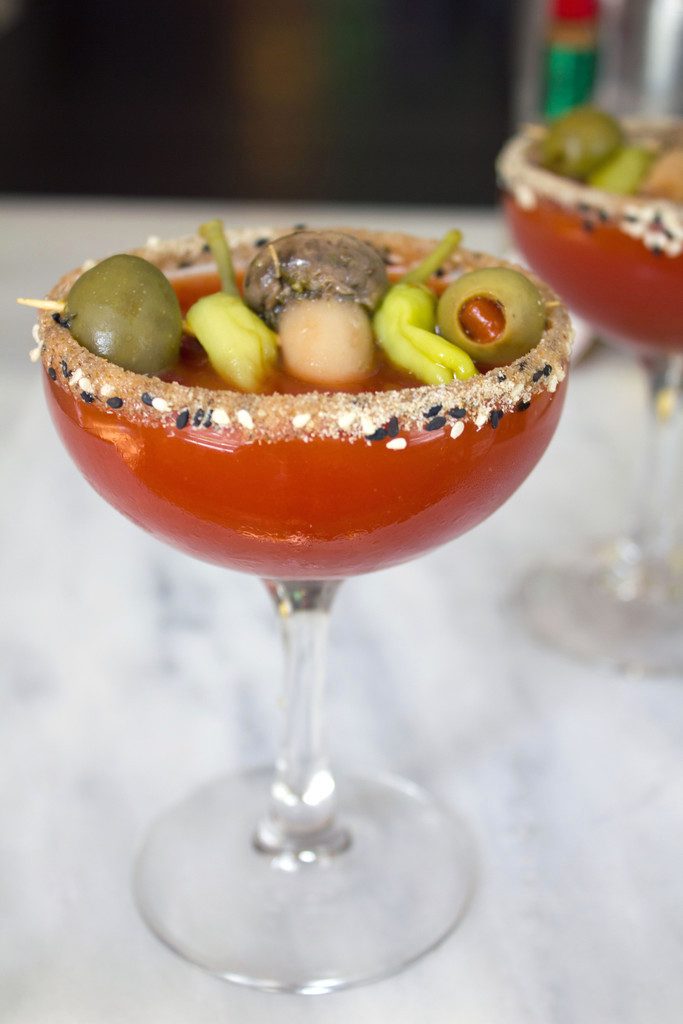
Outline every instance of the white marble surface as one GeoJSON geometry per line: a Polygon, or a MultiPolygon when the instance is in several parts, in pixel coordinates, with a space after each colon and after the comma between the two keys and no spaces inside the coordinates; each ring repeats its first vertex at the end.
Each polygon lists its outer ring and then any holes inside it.
{"type": "Polygon", "coordinates": [[[631,679],[577,664],[536,646],[514,628],[506,611],[508,597],[524,570],[560,549],[571,552],[617,523],[630,493],[628,470],[639,442],[640,380],[629,362],[604,350],[576,369],[563,422],[547,457],[510,503],[472,534],[412,564],[347,583],[340,594],[331,639],[329,718],[336,765],[403,772],[431,789],[467,816],[479,844],[482,879],[465,923],[440,949],[401,975],[369,987],[318,998],[275,996],[230,986],[184,964],[159,945],[139,922],[129,891],[130,866],[146,825],[160,809],[215,774],[270,760],[276,732],[279,655],[270,607],[258,582],[195,562],[160,545],[121,518],[89,490],[62,450],[44,413],[37,372],[26,360],[32,315],[11,305],[16,294],[41,293],[65,267],[156,235],[182,234],[207,214],[223,213],[233,222],[360,221],[430,232],[461,222],[471,245],[499,249],[504,236],[498,218],[457,211],[340,211],[13,200],[0,203],[0,306],[4,320],[0,353],[0,550],[2,578],[0,632],[0,1021],[4,1024],[240,1023],[368,1024],[679,1024],[683,1016],[683,680],[631,679]]]}

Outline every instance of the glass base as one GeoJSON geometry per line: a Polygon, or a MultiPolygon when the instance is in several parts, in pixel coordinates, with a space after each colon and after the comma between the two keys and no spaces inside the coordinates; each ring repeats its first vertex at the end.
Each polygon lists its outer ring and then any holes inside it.
{"type": "Polygon", "coordinates": [[[453,815],[416,786],[399,779],[341,778],[338,783],[340,818],[351,834],[351,843],[345,851],[323,858],[304,853],[272,855],[256,850],[254,834],[258,812],[267,802],[271,772],[261,770],[211,783],[172,808],[153,825],[136,867],[135,887],[139,907],[148,925],[169,947],[189,961],[231,981],[268,990],[319,994],[395,973],[437,945],[461,920],[473,889],[474,862],[468,833],[453,815]]]}
{"type": "Polygon", "coordinates": [[[590,662],[616,668],[637,675],[666,675],[683,673],[683,601],[655,580],[644,582],[642,574],[621,557],[614,558],[615,548],[603,560],[537,569],[528,575],[512,599],[514,614],[532,635],[556,649],[590,662]]]}

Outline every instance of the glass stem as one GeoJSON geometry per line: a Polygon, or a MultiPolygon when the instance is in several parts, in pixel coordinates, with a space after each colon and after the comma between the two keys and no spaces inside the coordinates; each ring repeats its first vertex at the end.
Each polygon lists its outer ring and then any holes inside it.
{"type": "Polygon", "coordinates": [[[283,636],[285,659],[283,709],[284,720],[268,812],[257,828],[255,842],[258,849],[271,854],[291,854],[303,861],[311,861],[340,852],[350,844],[349,833],[336,823],[336,791],[323,742],[322,715],[326,646],[330,608],[339,585],[338,581],[265,581],[278,612],[283,636]]]}
{"type": "Polygon", "coordinates": [[[635,520],[628,538],[621,546],[614,574],[618,595],[627,600],[642,597],[667,600],[680,589],[683,578],[680,561],[681,495],[681,464],[683,453],[683,355],[660,357],[645,364],[649,385],[649,434],[646,438],[644,462],[638,485],[635,520]]]}

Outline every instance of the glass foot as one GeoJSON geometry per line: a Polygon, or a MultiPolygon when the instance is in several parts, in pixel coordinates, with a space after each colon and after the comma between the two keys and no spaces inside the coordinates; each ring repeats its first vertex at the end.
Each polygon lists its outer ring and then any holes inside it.
{"type": "Polygon", "coordinates": [[[455,817],[417,786],[399,779],[340,778],[338,785],[340,816],[352,839],[347,849],[325,857],[260,852],[253,843],[257,813],[266,803],[272,774],[264,770],[217,781],[197,791],[154,823],[136,866],[135,888],[139,907],[148,925],[168,946],[188,960],[231,981],[264,989],[305,993],[322,993],[375,979],[396,972],[438,944],[461,920],[472,892],[474,876],[472,849],[468,834],[455,817]]]}
{"type": "Polygon", "coordinates": [[[550,646],[587,661],[620,669],[638,675],[677,674],[683,672],[683,601],[657,579],[645,581],[638,565],[629,565],[620,549],[616,559],[612,550],[609,558],[587,564],[578,563],[537,569],[528,575],[511,600],[515,616],[530,633],[550,646]]]}

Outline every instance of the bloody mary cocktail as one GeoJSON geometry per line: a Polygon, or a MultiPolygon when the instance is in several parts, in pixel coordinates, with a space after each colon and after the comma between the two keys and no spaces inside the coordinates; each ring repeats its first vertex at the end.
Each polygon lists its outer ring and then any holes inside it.
{"type": "Polygon", "coordinates": [[[141,912],[153,931],[182,956],[227,979],[272,990],[323,992],[390,974],[429,950],[458,924],[473,884],[472,853],[466,830],[425,792],[400,780],[349,778],[337,789],[321,740],[320,709],[325,622],[340,578],[405,561],[472,528],[506,500],[538,461],[555,429],[563,401],[572,330],[566,312],[549,288],[494,260],[458,250],[459,232],[450,232],[439,245],[401,235],[294,232],[274,239],[250,232],[232,240],[233,256],[216,221],[201,226],[202,237],[155,244],[67,275],[52,292],[52,315],[42,314],[39,336],[49,408],[69,453],[90,482],[111,504],[150,532],[194,556],[266,577],[283,629],[286,659],[283,738],[274,775],[252,771],[213,782],[158,819],[137,862],[135,887],[141,912]]]}

